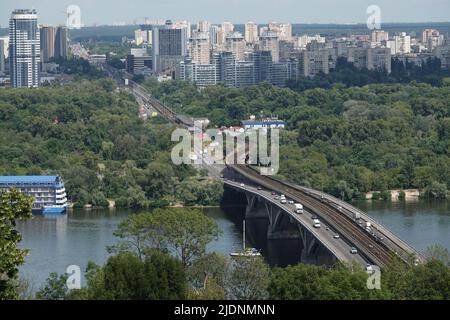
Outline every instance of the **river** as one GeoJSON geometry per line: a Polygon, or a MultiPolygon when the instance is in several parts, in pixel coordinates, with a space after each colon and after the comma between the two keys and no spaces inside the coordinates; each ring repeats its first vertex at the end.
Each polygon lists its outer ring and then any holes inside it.
{"type": "MultiPolygon", "coordinates": [[[[83,271],[90,260],[100,264],[104,263],[108,256],[106,247],[114,244],[118,240],[112,235],[118,223],[133,212],[129,210],[74,210],[63,216],[35,216],[32,220],[18,223],[18,229],[24,235],[20,247],[29,249],[30,253],[20,271],[21,277],[27,280],[33,291],[39,290],[50,272],[64,273],[68,265],[79,265],[83,271]]],[[[450,250],[450,201],[436,202],[419,201],[410,203],[394,202],[390,203],[382,202],[360,202],[355,204],[419,250],[422,251],[432,244],[440,244],[450,250]]],[[[218,223],[222,233],[219,239],[209,244],[208,251],[217,251],[227,255],[232,251],[242,247],[242,223],[239,217],[224,213],[218,208],[208,208],[203,211],[218,223]]],[[[261,244],[261,241],[254,245],[261,249],[271,265],[284,265],[296,262],[296,253],[288,250],[289,243],[279,240],[261,244]]]]}

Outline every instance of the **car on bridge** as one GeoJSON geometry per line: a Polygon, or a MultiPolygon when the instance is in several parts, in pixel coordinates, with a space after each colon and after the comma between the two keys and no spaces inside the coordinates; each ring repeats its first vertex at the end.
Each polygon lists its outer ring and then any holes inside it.
{"type": "Polygon", "coordinates": [[[318,219],[314,219],[313,222],[313,227],[316,228],[321,228],[321,224],[319,220],[318,219]]]}
{"type": "Polygon", "coordinates": [[[282,198],[280,202],[282,203],[280,204],[286,204],[287,202],[285,198],[282,198]]]}
{"type": "Polygon", "coordinates": [[[340,235],[339,234],[335,234],[333,238],[336,239],[340,239],[340,235]]]}
{"type": "Polygon", "coordinates": [[[354,247],[353,246],[350,250],[350,253],[353,254],[357,254],[358,252],[358,250],[354,247]]]}

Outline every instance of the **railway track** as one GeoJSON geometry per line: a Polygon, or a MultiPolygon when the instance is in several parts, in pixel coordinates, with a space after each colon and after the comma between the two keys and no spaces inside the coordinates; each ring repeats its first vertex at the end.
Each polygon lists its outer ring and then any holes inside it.
{"type": "Polygon", "coordinates": [[[282,193],[291,198],[303,204],[306,209],[317,216],[334,229],[346,240],[353,244],[366,259],[382,268],[387,266],[392,260],[394,255],[387,246],[377,241],[367,232],[355,223],[348,217],[342,214],[336,209],[306,193],[295,189],[279,181],[270,178],[266,176],[262,176],[256,171],[245,165],[235,165],[236,170],[256,183],[271,190],[282,193]]]}
{"type": "Polygon", "coordinates": [[[147,102],[159,113],[171,123],[176,124],[180,123],[179,122],[177,116],[177,115],[174,111],[169,108],[165,106],[156,99],[151,96],[147,91],[147,90],[138,84],[132,81],[129,81],[132,89],[134,93],[135,93],[142,99],[147,102]]]}

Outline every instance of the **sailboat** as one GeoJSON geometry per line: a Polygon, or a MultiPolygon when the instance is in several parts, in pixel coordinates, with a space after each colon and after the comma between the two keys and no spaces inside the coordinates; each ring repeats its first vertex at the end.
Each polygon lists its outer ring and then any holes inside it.
{"type": "Polygon", "coordinates": [[[244,219],[243,224],[243,251],[241,252],[234,252],[230,253],[230,256],[233,257],[252,257],[261,256],[261,252],[258,250],[254,248],[248,249],[246,249],[246,237],[245,239],[246,223],[244,219]]]}

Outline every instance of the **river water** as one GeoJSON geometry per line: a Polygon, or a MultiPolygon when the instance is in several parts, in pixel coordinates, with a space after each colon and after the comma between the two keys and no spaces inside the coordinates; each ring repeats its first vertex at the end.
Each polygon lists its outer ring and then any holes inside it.
{"type": "MultiPolygon", "coordinates": [[[[112,235],[118,223],[133,212],[129,210],[74,210],[63,216],[35,216],[32,220],[18,223],[18,229],[24,235],[20,247],[29,249],[30,253],[20,271],[21,277],[27,280],[33,291],[39,290],[50,272],[64,273],[69,265],[78,265],[83,271],[90,260],[100,264],[104,263],[108,256],[106,247],[114,244],[118,240],[112,235]]],[[[450,250],[450,202],[428,202],[423,201],[414,203],[359,202],[355,204],[422,252],[431,244],[440,244],[450,250]]],[[[219,240],[212,242],[208,247],[208,251],[216,251],[227,255],[232,251],[240,249],[242,245],[242,225],[241,216],[232,212],[225,213],[218,208],[208,208],[203,211],[217,222],[222,232],[219,240]]],[[[284,265],[297,262],[297,253],[288,250],[290,243],[286,241],[271,241],[264,244],[260,240],[247,245],[254,245],[261,249],[271,265],[284,265]]]]}

